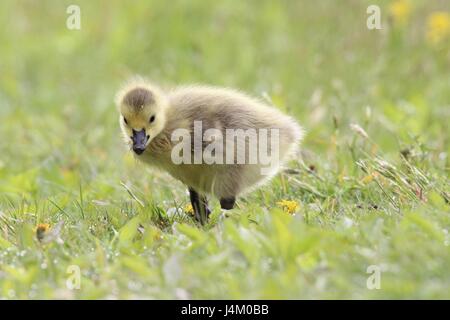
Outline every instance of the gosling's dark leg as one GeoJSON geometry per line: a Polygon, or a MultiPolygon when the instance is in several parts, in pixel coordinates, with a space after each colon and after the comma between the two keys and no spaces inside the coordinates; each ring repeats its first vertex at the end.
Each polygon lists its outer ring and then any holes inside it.
{"type": "Polygon", "coordinates": [[[236,200],[236,198],[234,197],[230,197],[228,198],[224,198],[220,199],[221,208],[226,210],[230,210],[234,208],[236,200]]]}
{"type": "Polygon", "coordinates": [[[196,220],[202,224],[202,225],[206,224],[206,223],[211,212],[209,208],[208,209],[207,198],[204,196],[202,196],[192,188],[189,188],[190,198],[196,220]]]}

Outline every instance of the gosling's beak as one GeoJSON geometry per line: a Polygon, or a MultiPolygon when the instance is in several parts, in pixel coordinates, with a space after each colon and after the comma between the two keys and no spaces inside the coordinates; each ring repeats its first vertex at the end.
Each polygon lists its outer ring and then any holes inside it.
{"type": "Polygon", "coordinates": [[[133,144],[133,150],[136,154],[140,155],[145,151],[148,140],[145,129],[140,130],[142,131],[137,131],[133,129],[133,136],[131,137],[133,144]]]}

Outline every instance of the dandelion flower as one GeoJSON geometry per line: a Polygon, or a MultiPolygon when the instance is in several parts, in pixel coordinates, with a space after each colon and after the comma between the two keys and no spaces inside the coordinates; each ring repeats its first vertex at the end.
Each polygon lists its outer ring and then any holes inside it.
{"type": "Polygon", "coordinates": [[[194,214],[194,212],[192,204],[187,204],[184,208],[184,212],[187,214],[192,215],[194,214]]]}
{"type": "Polygon", "coordinates": [[[437,44],[441,42],[445,39],[450,37],[450,14],[446,12],[435,12],[428,17],[427,26],[427,39],[433,44],[437,44]]]}
{"type": "Polygon", "coordinates": [[[276,203],[286,212],[290,214],[294,214],[297,210],[299,206],[299,205],[296,201],[288,200],[282,200],[276,203]]]}
{"type": "Polygon", "coordinates": [[[411,12],[411,6],[409,1],[405,0],[398,0],[394,2],[389,6],[389,13],[392,17],[394,21],[394,23],[399,24],[406,24],[409,19],[411,12]]]}
{"type": "Polygon", "coordinates": [[[46,223],[40,223],[42,224],[38,224],[34,229],[34,231],[38,240],[41,241],[44,239],[45,235],[50,229],[50,225],[46,223]]]}

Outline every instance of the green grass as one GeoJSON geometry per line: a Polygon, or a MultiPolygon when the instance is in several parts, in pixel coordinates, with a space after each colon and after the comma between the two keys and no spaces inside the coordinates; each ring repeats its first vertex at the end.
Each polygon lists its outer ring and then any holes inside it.
{"type": "Polygon", "coordinates": [[[450,298],[449,202],[450,40],[437,45],[427,42],[427,18],[432,11],[450,11],[445,1],[411,1],[412,11],[405,24],[398,24],[388,13],[389,1],[189,1],[136,1],[131,4],[120,1],[77,1],[81,8],[82,30],[72,32],[66,28],[66,7],[74,1],[0,1],[0,298],[88,298],[229,298],[233,299],[394,298],[450,298]],[[184,186],[160,172],[137,165],[122,144],[113,97],[120,84],[133,74],[145,75],[164,85],[202,83],[239,88],[256,96],[269,96],[277,107],[296,117],[308,131],[299,159],[289,164],[290,170],[277,176],[271,183],[238,201],[238,208],[227,218],[221,221],[216,201],[211,224],[200,228],[188,216],[167,214],[170,208],[183,207],[189,202],[184,186]],[[56,232],[59,221],[65,221],[58,236],[63,241],[39,242],[33,228],[39,223],[49,223],[56,232]],[[376,3],[381,6],[383,30],[366,29],[366,6],[376,3]],[[80,290],[67,289],[68,267],[75,265],[82,270],[80,290]],[[367,289],[368,269],[373,264],[381,269],[381,289],[367,289]],[[301,205],[295,216],[284,212],[276,205],[282,199],[295,200],[301,205]],[[349,127],[355,122],[369,134],[367,139],[349,127]]]}

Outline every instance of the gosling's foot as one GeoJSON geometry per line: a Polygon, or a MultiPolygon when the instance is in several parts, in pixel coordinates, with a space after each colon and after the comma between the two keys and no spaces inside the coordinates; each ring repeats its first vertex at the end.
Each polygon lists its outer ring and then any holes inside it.
{"type": "Polygon", "coordinates": [[[207,197],[201,195],[193,189],[189,188],[191,202],[194,212],[195,219],[201,224],[204,225],[207,223],[210,213],[211,215],[211,211],[208,207],[207,197]]]}
{"type": "Polygon", "coordinates": [[[234,208],[236,200],[236,198],[234,197],[230,197],[228,198],[224,198],[220,199],[221,208],[226,210],[230,210],[234,208]]]}

